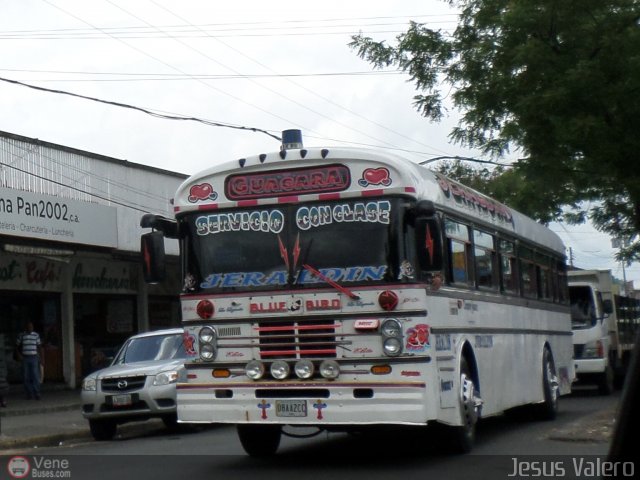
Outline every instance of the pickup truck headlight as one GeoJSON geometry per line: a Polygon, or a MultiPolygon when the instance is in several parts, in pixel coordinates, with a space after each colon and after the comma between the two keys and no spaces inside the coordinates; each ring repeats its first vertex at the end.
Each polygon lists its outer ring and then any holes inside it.
{"type": "Polygon", "coordinates": [[[88,377],[83,380],[82,385],[82,390],[85,391],[96,391],[97,389],[97,382],[96,378],[92,377],[88,377]]]}
{"type": "Polygon", "coordinates": [[[156,375],[154,379],[153,385],[156,386],[168,385],[169,384],[176,383],[179,375],[177,371],[168,371],[166,372],[162,372],[156,375]]]}

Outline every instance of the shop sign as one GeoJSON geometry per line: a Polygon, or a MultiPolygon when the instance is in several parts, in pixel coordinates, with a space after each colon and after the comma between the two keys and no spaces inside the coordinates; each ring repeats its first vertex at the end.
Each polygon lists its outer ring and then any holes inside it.
{"type": "Polygon", "coordinates": [[[85,260],[76,260],[70,264],[71,272],[72,291],[76,292],[95,293],[137,293],[138,282],[137,265],[124,262],[85,260]]]}
{"type": "Polygon", "coordinates": [[[97,204],[6,188],[0,188],[0,235],[6,235],[86,245],[110,247],[117,247],[117,229],[116,208],[97,204]]]}
{"type": "Polygon", "coordinates": [[[48,260],[33,258],[12,256],[0,254],[0,289],[11,290],[17,290],[62,291],[62,269],[63,267],[61,263],[48,260]]]}

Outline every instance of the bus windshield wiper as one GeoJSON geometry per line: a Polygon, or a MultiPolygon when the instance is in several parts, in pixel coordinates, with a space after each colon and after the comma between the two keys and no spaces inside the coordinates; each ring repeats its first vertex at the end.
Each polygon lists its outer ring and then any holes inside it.
{"type": "Polygon", "coordinates": [[[318,270],[305,262],[302,266],[303,268],[322,280],[337,290],[343,293],[353,300],[359,300],[360,298],[359,296],[349,289],[345,287],[340,285],[323,274],[318,270]]]}

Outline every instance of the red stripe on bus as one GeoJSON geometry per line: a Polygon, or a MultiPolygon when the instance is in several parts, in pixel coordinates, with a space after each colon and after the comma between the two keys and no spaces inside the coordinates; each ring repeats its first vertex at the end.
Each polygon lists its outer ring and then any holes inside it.
{"type": "Polygon", "coordinates": [[[336,200],[341,198],[341,194],[339,193],[324,193],[326,194],[321,194],[318,196],[319,200],[336,200]]]}
{"type": "Polygon", "coordinates": [[[278,203],[291,203],[300,201],[298,196],[288,196],[286,197],[282,197],[278,198],[278,203]]]}
{"type": "Polygon", "coordinates": [[[383,195],[384,191],[383,189],[378,189],[374,190],[362,191],[362,196],[376,196],[383,195]]]}
{"type": "Polygon", "coordinates": [[[337,350],[333,349],[319,349],[297,350],[288,350],[266,351],[261,351],[260,354],[263,357],[275,356],[296,355],[307,355],[330,354],[335,354],[337,350]]]}

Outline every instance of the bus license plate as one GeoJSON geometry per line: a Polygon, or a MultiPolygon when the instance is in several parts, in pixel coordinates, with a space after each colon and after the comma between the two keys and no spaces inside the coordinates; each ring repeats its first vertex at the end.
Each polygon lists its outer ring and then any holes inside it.
{"type": "Polygon", "coordinates": [[[130,394],[125,394],[121,395],[115,395],[111,396],[111,402],[112,406],[116,407],[129,406],[132,404],[132,398],[130,394]]]}
{"type": "Polygon", "coordinates": [[[306,400],[276,400],[275,407],[276,405],[276,416],[281,417],[307,417],[307,404],[306,400]]]}

